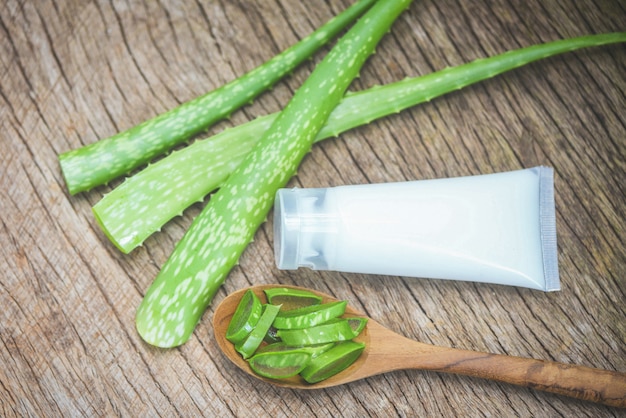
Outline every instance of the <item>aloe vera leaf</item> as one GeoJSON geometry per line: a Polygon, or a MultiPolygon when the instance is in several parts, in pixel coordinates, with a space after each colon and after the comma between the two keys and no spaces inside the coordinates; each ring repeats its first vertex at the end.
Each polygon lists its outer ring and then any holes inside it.
{"type": "Polygon", "coordinates": [[[360,0],[339,14],[308,36],[260,66],[231,82],[202,96],[194,99],[125,131],[75,150],[68,151],[59,156],[60,165],[69,193],[76,194],[106,183],[143,165],[193,136],[205,130],[213,124],[229,116],[233,111],[250,102],[261,93],[265,91],[304,61],[370,8],[376,0],[360,0]]]}
{"type": "Polygon", "coordinates": [[[204,311],[271,209],[276,191],[285,185],[296,170],[301,160],[310,150],[316,136],[367,58],[373,53],[377,44],[400,14],[409,4],[411,0],[384,0],[376,3],[338,42],[314,70],[255,146],[196,218],[148,290],[137,311],[136,326],[139,333],[146,342],[161,347],[172,347],[184,343],[190,336],[204,311]]]}
{"type": "MultiPolygon", "coordinates": [[[[93,211],[102,229],[112,242],[124,253],[128,253],[140,245],[167,222],[220,186],[230,174],[241,162],[257,141],[261,133],[267,130],[278,114],[271,114],[226,130],[209,138],[197,141],[185,148],[170,155],[129,178],[94,206],[93,211]]],[[[582,48],[622,42],[626,42],[626,33],[617,33],[586,36],[531,46],[432,73],[355,93],[348,93],[331,114],[326,124],[316,137],[316,141],[329,138],[378,118],[389,115],[475,83],[538,60],[582,48]]]]}

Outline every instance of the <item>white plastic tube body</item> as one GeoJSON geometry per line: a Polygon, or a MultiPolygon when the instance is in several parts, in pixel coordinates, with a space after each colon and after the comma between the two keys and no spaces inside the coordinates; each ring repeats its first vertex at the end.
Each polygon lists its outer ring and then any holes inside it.
{"type": "Polygon", "coordinates": [[[344,186],[321,189],[283,189],[278,192],[275,207],[275,249],[277,265],[282,269],[295,269],[301,266],[322,270],[472,281],[518,286],[547,291],[559,290],[553,182],[553,170],[546,167],[536,167],[531,169],[477,176],[383,184],[344,186]]]}

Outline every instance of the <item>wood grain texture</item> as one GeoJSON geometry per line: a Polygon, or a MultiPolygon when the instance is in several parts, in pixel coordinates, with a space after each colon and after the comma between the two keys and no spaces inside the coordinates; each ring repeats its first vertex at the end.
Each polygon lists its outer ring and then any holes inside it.
{"type": "MultiPolygon", "coordinates": [[[[260,384],[234,367],[218,352],[210,323],[211,307],[189,342],[176,350],[160,350],[144,345],[134,329],[134,314],[143,294],[202,205],[195,205],[127,257],[117,251],[97,228],[90,209],[114,184],[71,198],[65,189],[56,154],[113,134],[230,81],[302,38],[348,5],[349,1],[193,1],[7,0],[0,5],[0,379],[0,416],[441,416],[624,416],[622,411],[536,391],[466,377],[415,371],[389,373],[346,386],[303,393],[260,384]]],[[[470,283],[307,271],[279,272],[273,265],[271,216],[215,298],[252,284],[277,282],[315,288],[344,299],[388,327],[412,339],[437,345],[565,362],[626,372],[626,47],[612,46],[569,54],[535,64],[355,130],[314,147],[291,184],[306,187],[423,179],[498,172],[544,164],[554,167],[562,292],[546,294],[526,289],[470,283]]],[[[415,0],[362,70],[353,90],[426,73],[510,49],[570,36],[626,30],[626,5],[622,0],[495,1],[415,0]]],[[[281,109],[322,56],[322,52],[286,80],[212,131],[281,109]]]]}

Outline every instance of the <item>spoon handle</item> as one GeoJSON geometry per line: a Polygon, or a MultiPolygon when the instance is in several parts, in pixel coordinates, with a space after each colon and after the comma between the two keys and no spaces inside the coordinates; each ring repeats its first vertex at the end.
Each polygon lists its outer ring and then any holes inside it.
{"type": "Polygon", "coordinates": [[[577,365],[572,365],[549,361],[494,354],[483,353],[461,350],[451,350],[442,356],[440,365],[434,358],[432,366],[435,370],[489,379],[554,393],[579,399],[601,403],[612,406],[626,407],[626,374],[613,371],[603,370],[577,365]]]}
{"type": "Polygon", "coordinates": [[[368,365],[356,373],[363,374],[373,374],[375,365],[388,371],[402,369],[416,369],[450,373],[482,378],[512,384],[612,406],[626,408],[626,373],[542,360],[436,346],[411,340],[387,330],[372,320],[368,325],[379,337],[370,349],[368,365]]]}

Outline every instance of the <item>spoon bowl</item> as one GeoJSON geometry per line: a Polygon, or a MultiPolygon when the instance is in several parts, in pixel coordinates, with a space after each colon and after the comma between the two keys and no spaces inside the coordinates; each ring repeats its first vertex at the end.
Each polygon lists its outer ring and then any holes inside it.
{"type": "MultiPolygon", "coordinates": [[[[226,297],[215,310],[213,321],[215,337],[220,348],[227,358],[243,371],[261,380],[277,386],[306,390],[319,389],[345,384],[372,376],[403,369],[414,369],[453,373],[508,383],[613,406],[626,407],[626,373],[597,369],[583,366],[526,358],[436,346],[411,340],[388,329],[369,317],[367,326],[355,340],[365,343],[365,349],[361,356],[348,368],[330,378],[311,385],[298,376],[287,379],[269,379],[256,374],[225,337],[227,328],[238,304],[247,289],[241,289],[226,297]]],[[[309,289],[282,285],[261,285],[250,288],[265,303],[264,290],[273,287],[286,287],[308,291],[320,295],[324,303],[338,300],[332,296],[309,289]]],[[[344,316],[352,317],[367,317],[348,305],[344,316]]]]}

